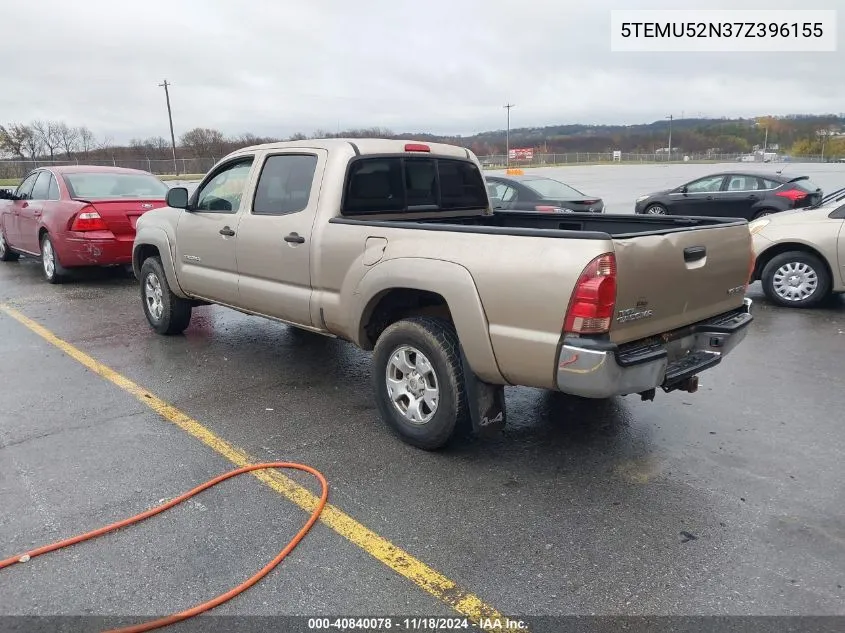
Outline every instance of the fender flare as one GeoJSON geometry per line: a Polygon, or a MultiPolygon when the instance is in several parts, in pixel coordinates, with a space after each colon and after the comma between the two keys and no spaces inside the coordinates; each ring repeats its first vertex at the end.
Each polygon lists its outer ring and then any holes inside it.
{"type": "Polygon", "coordinates": [[[473,372],[483,381],[494,384],[508,384],[498,367],[489,333],[489,324],[477,288],[469,271],[461,265],[448,261],[415,257],[389,259],[373,266],[361,279],[349,297],[353,317],[350,331],[358,346],[366,349],[365,325],[377,304],[387,292],[397,289],[407,289],[431,292],[443,297],[449,309],[464,354],[473,372]]]}
{"type": "Polygon", "coordinates": [[[132,264],[136,276],[139,280],[141,263],[138,256],[139,250],[146,246],[152,246],[158,250],[167,281],[173,293],[182,298],[190,298],[182,289],[176,276],[170,240],[165,230],[158,227],[146,227],[137,233],[133,246],[132,264]]]}

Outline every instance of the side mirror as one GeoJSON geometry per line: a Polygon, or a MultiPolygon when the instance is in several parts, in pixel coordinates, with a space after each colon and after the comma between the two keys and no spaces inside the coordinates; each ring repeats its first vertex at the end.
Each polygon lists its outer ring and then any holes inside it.
{"type": "Polygon", "coordinates": [[[687,193],[687,185],[681,185],[677,190],[677,192],[685,194],[687,193]]]}
{"type": "Polygon", "coordinates": [[[188,206],[189,196],[187,188],[183,187],[174,187],[169,189],[166,196],[166,203],[169,207],[181,209],[187,209],[188,206]]]}

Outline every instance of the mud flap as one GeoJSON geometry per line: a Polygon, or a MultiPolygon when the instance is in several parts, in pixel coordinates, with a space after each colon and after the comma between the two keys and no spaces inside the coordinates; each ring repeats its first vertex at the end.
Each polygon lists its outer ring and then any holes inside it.
{"type": "Polygon", "coordinates": [[[507,420],[504,391],[504,386],[487,383],[481,380],[472,370],[461,347],[461,359],[470,416],[471,428],[467,429],[473,436],[481,438],[496,436],[504,429],[507,420]]]}

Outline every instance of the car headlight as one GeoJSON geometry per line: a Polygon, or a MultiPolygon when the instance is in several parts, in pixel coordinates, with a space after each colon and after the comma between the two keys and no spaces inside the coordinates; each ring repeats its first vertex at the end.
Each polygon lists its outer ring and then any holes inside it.
{"type": "Polygon", "coordinates": [[[763,230],[770,222],[770,220],[763,218],[756,220],[749,223],[749,230],[752,235],[756,234],[763,230]]]}
{"type": "Polygon", "coordinates": [[[638,203],[645,200],[649,198],[649,195],[644,195],[637,198],[636,201],[638,203]]]}

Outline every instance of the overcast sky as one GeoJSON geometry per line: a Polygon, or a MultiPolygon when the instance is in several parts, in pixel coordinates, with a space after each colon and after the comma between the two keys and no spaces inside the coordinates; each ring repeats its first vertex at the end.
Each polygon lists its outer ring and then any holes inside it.
{"type": "MultiPolygon", "coordinates": [[[[4,26],[0,44],[0,123],[46,118],[89,127],[100,137],[110,135],[117,141],[169,133],[162,79],[169,79],[176,135],[197,126],[218,128],[230,136],[245,132],[272,135],[377,126],[406,131],[464,134],[505,127],[505,102],[517,104],[511,112],[511,127],[567,123],[640,123],[672,115],[741,116],[794,113],[845,112],[845,46],[845,4],[840,7],[837,53],[720,54],[618,53],[610,51],[610,9],[739,8],[784,9],[806,8],[807,1],[765,0],[691,2],[658,0],[289,0],[125,0],[0,0],[4,26]]],[[[842,0],[813,0],[813,9],[835,9],[842,0]]]]}

